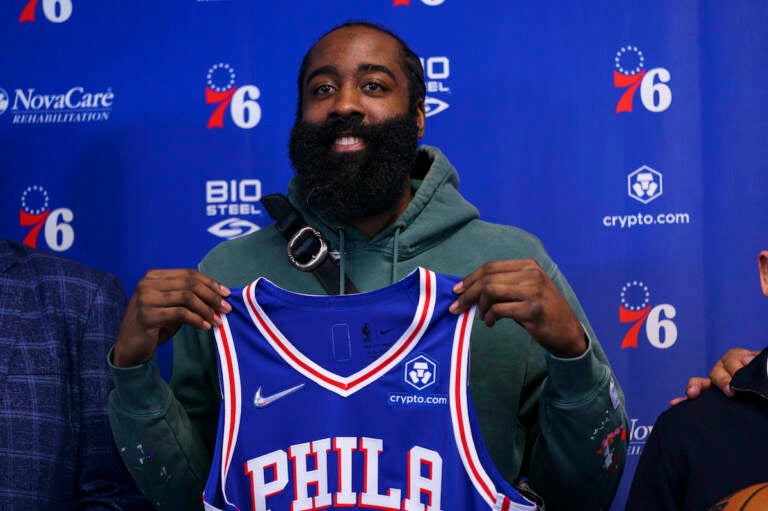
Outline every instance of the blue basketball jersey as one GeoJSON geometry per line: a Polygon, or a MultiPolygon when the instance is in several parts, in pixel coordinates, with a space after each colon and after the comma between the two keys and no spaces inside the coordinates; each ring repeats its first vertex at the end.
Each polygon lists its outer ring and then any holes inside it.
{"type": "Polygon", "coordinates": [[[475,308],[459,316],[447,311],[455,296],[451,289],[459,279],[419,268],[397,283],[373,292],[340,296],[312,296],[287,292],[263,278],[233,292],[229,301],[233,308],[215,331],[222,397],[215,454],[203,498],[207,510],[270,511],[296,511],[345,508],[412,511],[533,510],[537,508],[502,478],[486,453],[468,391],[469,339],[475,308]]]}

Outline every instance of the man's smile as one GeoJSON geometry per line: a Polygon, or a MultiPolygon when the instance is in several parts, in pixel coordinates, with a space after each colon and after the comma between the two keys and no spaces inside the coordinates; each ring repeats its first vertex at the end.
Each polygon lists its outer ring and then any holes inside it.
{"type": "Polygon", "coordinates": [[[365,142],[361,138],[353,136],[347,135],[343,135],[336,138],[333,145],[333,150],[337,152],[344,152],[355,151],[360,150],[365,148],[365,142]]]}

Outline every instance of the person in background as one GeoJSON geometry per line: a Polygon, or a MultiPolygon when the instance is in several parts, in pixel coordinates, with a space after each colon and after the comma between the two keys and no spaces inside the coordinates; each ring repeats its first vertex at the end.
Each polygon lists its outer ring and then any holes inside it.
{"type": "MultiPolygon", "coordinates": [[[[713,369],[712,381],[717,382],[714,386],[702,379],[695,379],[689,389],[696,388],[694,395],[674,401],[674,406],[660,415],[643,450],[631,487],[625,511],[719,510],[725,508],[729,495],[742,491],[751,493],[742,500],[748,500],[754,492],[768,491],[750,487],[764,482],[768,487],[768,443],[764,442],[768,426],[768,347],[759,352],[736,351],[726,355],[713,369]],[[735,369],[731,379],[729,367],[735,369]]],[[[768,250],[759,252],[758,265],[762,293],[768,298],[768,250]]],[[[748,509],[768,509],[760,506],[748,509]]]]}
{"type": "Polygon", "coordinates": [[[151,505],[137,489],[121,460],[111,437],[106,409],[108,394],[113,385],[106,361],[106,354],[118,330],[126,302],[124,291],[117,278],[56,255],[32,249],[16,242],[0,239],[0,510],[132,510],[151,509],[151,505]]]}

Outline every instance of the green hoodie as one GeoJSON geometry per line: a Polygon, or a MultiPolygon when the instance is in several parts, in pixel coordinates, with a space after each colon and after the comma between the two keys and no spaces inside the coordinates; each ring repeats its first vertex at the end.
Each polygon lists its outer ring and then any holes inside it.
{"type": "MultiPolygon", "coordinates": [[[[465,276],[487,261],[532,258],[540,264],[571,305],[589,338],[589,349],[577,359],[560,359],[545,352],[518,323],[504,318],[490,328],[475,320],[471,338],[470,389],[486,446],[500,472],[513,484],[522,476],[545,499],[547,511],[609,509],[626,460],[626,416],[621,389],[573,291],[537,238],[519,229],[480,221],[477,210],[458,194],[458,173],[437,148],[422,146],[412,184],[415,192],[412,201],[397,221],[371,240],[346,223],[323,218],[299,205],[293,182],[287,196],[309,222],[323,233],[332,252],[340,253],[341,267],[361,291],[377,289],[401,279],[419,265],[441,273],[465,276]]],[[[160,509],[201,509],[200,495],[208,475],[215,442],[220,400],[214,344],[210,333],[183,327],[174,338],[173,376],[169,387],[163,380],[154,361],[129,369],[113,368],[116,386],[110,397],[110,418],[117,446],[140,488],[160,509]]],[[[325,294],[313,274],[296,270],[287,259],[285,239],[271,226],[247,236],[219,244],[200,263],[199,270],[230,287],[241,287],[261,276],[292,292],[325,294]]]]}

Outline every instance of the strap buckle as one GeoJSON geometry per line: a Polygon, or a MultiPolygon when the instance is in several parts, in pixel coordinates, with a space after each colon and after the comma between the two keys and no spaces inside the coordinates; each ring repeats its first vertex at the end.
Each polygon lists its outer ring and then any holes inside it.
{"type": "Polygon", "coordinates": [[[320,232],[310,226],[304,226],[293,235],[288,242],[287,247],[287,253],[290,260],[293,265],[300,270],[309,272],[321,265],[328,255],[328,247],[320,232]],[[303,263],[298,260],[296,256],[295,251],[302,242],[306,241],[305,236],[313,236],[317,241],[319,245],[317,251],[311,255],[309,261],[303,263]]]}

